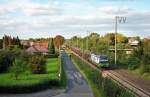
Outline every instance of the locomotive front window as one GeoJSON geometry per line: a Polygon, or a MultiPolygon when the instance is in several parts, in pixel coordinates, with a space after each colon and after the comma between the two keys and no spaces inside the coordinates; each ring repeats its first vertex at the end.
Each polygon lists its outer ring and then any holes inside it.
{"type": "Polygon", "coordinates": [[[100,56],[100,60],[108,60],[107,56],[100,56]]]}

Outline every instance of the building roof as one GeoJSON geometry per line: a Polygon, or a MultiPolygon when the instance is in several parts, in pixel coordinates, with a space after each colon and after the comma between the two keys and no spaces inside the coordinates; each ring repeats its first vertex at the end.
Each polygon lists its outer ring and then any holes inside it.
{"type": "Polygon", "coordinates": [[[45,48],[48,48],[48,42],[46,41],[42,42],[44,41],[40,42],[36,41],[38,42],[33,42],[32,45],[36,45],[37,47],[37,45],[45,48]]]}
{"type": "Polygon", "coordinates": [[[139,44],[139,42],[137,38],[138,37],[129,37],[128,39],[128,43],[131,45],[135,45],[135,46],[139,44]]]}
{"type": "Polygon", "coordinates": [[[42,46],[36,45],[32,45],[34,46],[29,47],[26,51],[30,53],[34,53],[38,52],[43,53],[47,53],[48,51],[48,49],[42,46]]]}

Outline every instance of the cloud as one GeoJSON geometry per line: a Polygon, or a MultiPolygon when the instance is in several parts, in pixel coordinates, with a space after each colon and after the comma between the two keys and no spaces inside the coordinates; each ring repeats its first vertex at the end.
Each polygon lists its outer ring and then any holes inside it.
{"type": "Polygon", "coordinates": [[[111,31],[114,31],[114,21],[115,23],[114,17],[117,15],[122,15],[127,17],[127,22],[124,24],[119,24],[119,31],[124,33],[125,34],[128,32],[138,33],[137,35],[139,35],[150,36],[148,33],[150,30],[150,11],[146,10],[145,11],[141,10],[138,10],[138,11],[127,6],[108,6],[94,7],[93,5],[89,5],[87,9],[87,4],[84,5],[83,3],[79,4],[73,3],[67,3],[61,4],[57,2],[53,3],[48,3],[44,4],[32,2],[29,0],[24,0],[19,3],[18,4],[18,0],[14,0],[4,4],[0,4],[0,29],[1,29],[0,33],[10,32],[11,33],[15,32],[22,36],[34,36],[34,35],[39,37],[43,35],[44,36],[52,35],[60,33],[66,35],[66,37],[70,37],[77,32],[81,33],[85,35],[86,31],[88,30],[97,32],[101,34],[111,31]],[[74,33],[72,34],[64,34],[67,32],[74,33]],[[143,33],[139,34],[140,31],[141,32],[147,33],[144,35],[143,33]],[[28,32],[32,32],[33,34],[32,35],[28,32]],[[22,35],[26,33],[28,34],[26,35],[22,35]],[[84,12],[85,11],[84,15],[82,12],[84,12]],[[22,32],[23,34],[20,33],[22,32]],[[46,32],[44,33],[41,32],[46,32]]]}
{"type": "Polygon", "coordinates": [[[44,15],[60,15],[62,11],[61,9],[56,7],[42,6],[36,6],[32,7],[28,7],[23,9],[24,14],[31,16],[36,16],[41,15],[39,16],[44,15]]]}
{"type": "Polygon", "coordinates": [[[15,1],[11,1],[8,3],[4,4],[0,4],[1,5],[0,10],[0,14],[2,15],[6,15],[10,13],[15,14],[16,11],[18,14],[28,15],[26,16],[31,16],[46,15],[60,15],[62,11],[62,9],[58,7],[53,5],[49,5],[48,3],[46,4],[35,3],[30,1],[31,0],[23,0],[20,2],[17,0],[13,0],[15,1]]]}

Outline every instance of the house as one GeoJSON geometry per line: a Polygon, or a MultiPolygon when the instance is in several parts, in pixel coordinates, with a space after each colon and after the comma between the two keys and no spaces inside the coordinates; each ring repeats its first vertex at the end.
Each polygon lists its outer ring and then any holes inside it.
{"type": "Polygon", "coordinates": [[[48,48],[48,41],[36,41],[35,43],[34,41],[32,45],[38,45],[45,48],[48,48]]]}
{"type": "Polygon", "coordinates": [[[31,46],[25,51],[31,54],[40,54],[47,55],[49,51],[48,50],[48,49],[42,46],[37,45],[33,45],[31,46]]]}
{"type": "Polygon", "coordinates": [[[150,41],[150,36],[146,38],[144,38],[144,41],[150,41]]]}
{"type": "Polygon", "coordinates": [[[129,37],[128,40],[128,44],[132,46],[139,46],[137,45],[141,42],[136,38],[138,37],[129,37]]]}
{"type": "Polygon", "coordinates": [[[21,45],[26,46],[30,46],[30,42],[27,40],[22,40],[20,41],[21,45]]]}
{"type": "MultiPolygon", "coordinates": [[[[125,51],[127,55],[133,54],[131,53],[135,50],[133,49],[117,49],[117,51],[125,51]]],[[[115,52],[115,49],[109,49],[109,51],[111,51],[115,52]]]]}

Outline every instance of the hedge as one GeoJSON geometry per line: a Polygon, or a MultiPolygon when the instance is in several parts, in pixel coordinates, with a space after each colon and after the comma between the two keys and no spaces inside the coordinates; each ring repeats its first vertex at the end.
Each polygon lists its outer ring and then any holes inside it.
{"type": "Polygon", "coordinates": [[[6,94],[11,93],[30,93],[39,91],[52,88],[54,87],[58,87],[59,85],[59,81],[57,80],[44,80],[46,81],[41,81],[41,83],[30,85],[22,85],[16,86],[18,85],[12,86],[0,86],[0,93],[8,93],[6,94]]]}

